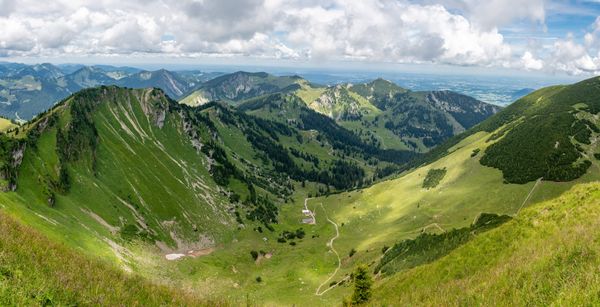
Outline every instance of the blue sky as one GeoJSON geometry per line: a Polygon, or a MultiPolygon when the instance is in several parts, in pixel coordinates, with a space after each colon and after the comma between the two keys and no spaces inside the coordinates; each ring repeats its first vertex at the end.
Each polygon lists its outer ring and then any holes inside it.
{"type": "Polygon", "coordinates": [[[58,62],[185,65],[253,65],[372,70],[395,70],[495,74],[563,75],[586,76],[600,74],[600,1],[521,0],[320,0],[83,0],[0,0],[0,60],[28,62],[58,62]]]}
{"type": "Polygon", "coordinates": [[[544,25],[534,24],[527,20],[517,20],[511,25],[500,28],[500,31],[508,42],[525,44],[530,39],[538,39],[550,42],[566,37],[568,33],[573,33],[581,44],[583,39],[583,35],[590,30],[596,19],[600,14],[600,1],[556,1],[554,2],[546,2],[546,15],[544,25]]]}

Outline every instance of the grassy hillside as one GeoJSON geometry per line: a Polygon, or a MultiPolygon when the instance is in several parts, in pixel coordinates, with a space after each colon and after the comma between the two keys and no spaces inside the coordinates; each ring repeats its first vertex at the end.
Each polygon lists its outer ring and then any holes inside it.
{"type": "Polygon", "coordinates": [[[0,132],[5,132],[16,127],[18,126],[10,120],[5,118],[1,118],[0,116],[0,132]]]}
{"type": "Polygon", "coordinates": [[[191,94],[180,101],[183,104],[194,106],[202,105],[211,101],[224,101],[236,105],[239,101],[267,94],[291,91],[299,87],[298,83],[306,81],[296,76],[288,76],[278,77],[262,72],[256,73],[240,72],[242,71],[218,77],[203,83],[191,94]]]}
{"type": "MultiPolygon", "coordinates": [[[[544,97],[557,91],[564,93],[572,91],[586,92],[586,86],[595,88],[593,79],[586,83],[565,87],[548,88],[532,94],[449,143],[432,154],[426,164],[393,180],[386,181],[365,189],[313,200],[317,206],[323,205],[328,217],[339,225],[343,225],[335,242],[337,251],[348,256],[341,261],[341,267],[333,279],[347,278],[356,264],[367,263],[373,270],[380,260],[382,250],[406,239],[414,238],[424,233],[452,233],[452,229],[468,227],[482,213],[513,215],[531,204],[556,197],[577,183],[592,182],[600,179],[598,161],[590,158],[598,151],[596,140],[598,123],[590,107],[573,101],[587,101],[583,98],[572,100],[570,95],[555,97],[551,104],[556,112],[545,118],[538,113],[545,109],[544,97]],[[514,184],[507,180],[506,172],[483,165],[483,159],[496,148],[507,146],[498,156],[508,160],[511,156],[515,162],[521,160],[514,155],[528,146],[528,141],[535,142],[556,136],[555,130],[534,130],[528,136],[515,128],[521,125],[545,125],[556,122],[553,118],[568,118],[573,126],[584,120],[587,133],[578,139],[572,136],[573,129],[563,129],[557,134],[572,143],[560,143],[565,147],[570,145],[578,151],[577,158],[588,160],[591,167],[585,169],[579,178],[566,182],[547,181],[543,178],[533,182],[514,184]],[[505,140],[515,138],[522,140],[508,146],[505,140]],[[518,114],[537,114],[530,118],[521,118],[518,114]]],[[[527,168],[546,159],[545,155],[534,156],[526,155],[531,161],[528,166],[525,161],[516,165],[526,174],[527,168]]],[[[456,241],[458,246],[464,242],[460,235],[456,241]]],[[[449,237],[445,244],[449,244],[455,238],[449,237]]],[[[402,268],[404,264],[393,265],[402,268]]]]}
{"type": "MultiPolygon", "coordinates": [[[[593,154],[598,153],[596,113],[587,105],[557,95],[550,103],[542,98],[564,91],[563,86],[534,93],[431,153],[409,170],[386,181],[368,185],[378,171],[406,160],[401,151],[385,150],[365,141],[332,119],[309,108],[300,98],[283,93],[246,100],[236,108],[215,101],[196,108],[175,103],[158,90],[128,90],[105,86],[77,94],[38,119],[3,137],[0,149],[2,185],[7,192],[0,195],[2,209],[54,239],[59,240],[153,280],[165,281],[196,290],[203,298],[220,297],[232,302],[253,302],[266,305],[334,305],[351,292],[350,274],[358,264],[366,264],[370,272],[381,271],[378,298],[392,301],[398,293],[394,287],[407,287],[415,281],[401,283],[398,278],[426,266],[433,266],[498,231],[489,229],[517,216],[498,230],[515,224],[532,204],[553,199],[577,184],[600,180],[600,164],[593,154]],[[506,170],[485,165],[486,156],[510,143],[516,153],[528,145],[521,142],[505,143],[507,139],[521,138],[518,127],[532,121],[544,126],[554,118],[570,118],[583,129],[561,131],[579,154],[578,159],[590,161],[583,175],[568,182],[542,179],[517,183],[507,180],[506,170]],[[558,113],[546,118],[536,112],[553,103],[558,113]],[[176,253],[182,256],[176,261],[166,260],[166,255],[176,253]],[[571,132],[589,131],[575,137],[571,132]]],[[[455,116],[453,120],[467,122],[474,118],[455,116]]],[[[537,139],[546,139],[545,131],[537,131],[537,139]]],[[[445,304],[432,298],[431,305],[445,304]]],[[[512,154],[507,151],[498,151],[499,156],[512,154]]],[[[448,93],[435,93],[436,99],[448,93]]],[[[426,284],[419,291],[426,292],[426,284]]]]}
{"type": "Polygon", "coordinates": [[[154,284],[138,276],[125,273],[120,269],[90,257],[85,257],[64,245],[50,240],[33,229],[15,221],[4,212],[0,212],[0,282],[0,306],[32,306],[117,305],[137,306],[182,305],[206,306],[225,305],[217,301],[212,302],[200,300],[191,293],[184,290],[176,290],[168,286],[154,284]]]}
{"type": "MultiPolygon", "coordinates": [[[[425,152],[452,136],[469,128],[497,112],[499,108],[456,93],[443,91],[433,92],[411,92],[383,79],[378,79],[368,83],[358,84],[343,84],[326,87],[313,84],[297,76],[275,76],[264,73],[237,72],[232,74],[221,76],[200,85],[197,91],[180,100],[183,105],[198,106],[213,101],[222,101],[234,106],[243,105],[247,102],[256,106],[256,100],[276,94],[285,94],[296,97],[312,110],[329,117],[345,128],[350,130],[365,142],[384,149],[406,150],[425,152]]],[[[288,120],[300,120],[297,118],[290,118],[291,114],[286,114],[288,120]]],[[[277,119],[276,115],[269,119],[277,119]]]]}
{"type": "Polygon", "coordinates": [[[413,92],[402,88],[392,82],[381,79],[377,79],[368,83],[352,84],[345,84],[327,87],[322,87],[304,83],[293,93],[304,101],[308,107],[333,119],[341,125],[353,131],[362,138],[380,147],[425,152],[448,139],[470,128],[500,110],[499,107],[486,104],[470,97],[447,91],[413,92]]]}
{"type": "Polygon", "coordinates": [[[101,255],[110,255],[121,264],[130,268],[136,264],[126,246],[133,239],[155,244],[164,252],[182,251],[210,247],[218,241],[227,240],[234,217],[229,211],[229,205],[207,170],[205,157],[196,151],[184,128],[183,118],[171,108],[178,106],[157,90],[126,90],[113,87],[104,87],[85,91],[72,97],[35,121],[25,125],[15,137],[23,139],[13,147],[8,165],[20,165],[3,189],[10,191],[1,195],[8,210],[44,231],[59,237],[73,245],[101,255]]]}
{"type": "Polygon", "coordinates": [[[513,127],[498,143],[487,150],[482,160],[483,164],[501,169],[507,181],[521,183],[535,180],[542,177],[548,180],[561,181],[568,181],[581,176],[591,165],[590,158],[593,154],[597,136],[599,132],[597,115],[600,110],[600,104],[597,99],[600,94],[600,78],[593,78],[568,86],[554,87],[535,92],[525,97],[511,105],[500,118],[502,124],[510,122],[513,127]]]}
{"type": "MultiPolygon", "coordinates": [[[[7,191],[0,194],[0,202],[5,210],[49,237],[153,280],[176,280],[183,285],[205,289],[203,297],[221,295],[235,283],[240,289],[227,299],[244,302],[248,293],[257,292],[248,299],[256,302],[281,300],[265,286],[281,279],[281,291],[295,289],[284,302],[296,302],[303,292],[296,292],[298,279],[290,282],[284,260],[322,251],[326,237],[320,238],[319,231],[329,232],[329,225],[323,224],[302,239],[279,243],[278,239],[286,232],[297,232],[300,227],[298,212],[291,213],[288,204],[309,193],[313,195],[360,186],[371,180],[377,166],[394,164],[379,159],[378,150],[368,146],[325,116],[307,117],[307,125],[327,124],[334,128],[322,134],[311,125],[301,129],[252,116],[218,103],[193,108],[177,104],[157,89],[138,90],[102,87],[79,92],[2,139],[3,189],[7,191]],[[278,253],[273,262],[278,268],[253,268],[252,250],[278,253]],[[166,254],[209,255],[172,262],[166,259],[166,254]],[[232,265],[237,272],[231,280],[226,277],[232,265]],[[210,276],[217,273],[224,277],[217,283],[210,276]],[[265,279],[259,285],[256,281],[257,273],[265,279]]],[[[321,274],[329,274],[325,265],[322,273],[306,277],[312,285],[319,282],[321,274]]]]}
{"type": "Polygon", "coordinates": [[[438,261],[398,274],[390,279],[381,281],[375,291],[373,305],[420,305],[424,306],[441,305],[450,306],[485,305],[596,305],[600,303],[597,295],[600,285],[598,278],[600,263],[598,240],[596,233],[600,219],[600,184],[594,183],[575,187],[557,199],[545,202],[523,210],[511,221],[476,238],[438,261]]]}
{"type": "MultiPolygon", "coordinates": [[[[220,248],[210,255],[171,264],[170,272],[181,280],[185,280],[216,295],[226,295],[231,299],[241,299],[250,292],[250,297],[262,302],[274,304],[291,304],[300,302],[316,305],[328,305],[340,303],[343,296],[348,296],[352,291],[348,278],[354,267],[360,263],[368,264],[372,273],[382,257],[382,249],[406,239],[414,238],[421,234],[439,234],[471,225],[481,213],[490,213],[514,215],[521,209],[542,200],[552,199],[571,187],[574,183],[562,183],[546,182],[522,184],[505,184],[500,170],[482,166],[479,162],[480,154],[472,156],[475,149],[482,151],[493,142],[486,142],[492,134],[480,132],[464,140],[454,147],[451,153],[433,164],[421,167],[398,178],[380,183],[371,187],[326,197],[312,198],[307,201],[308,208],[316,213],[316,225],[301,224],[306,193],[301,190],[294,194],[294,204],[282,206],[274,232],[241,231],[237,243],[220,248]],[[431,169],[446,169],[446,173],[435,187],[423,188],[423,183],[431,169]],[[285,231],[294,231],[301,227],[306,233],[305,238],[277,242],[278,235],[285,231]],[[254,261],[250,254],[251,250],[267,252],[271,257],[254,261]],[[340,258],[331,250],[328,243],[335,237],[333,246],[340,258]],[[261,284],[256,282],[258,275],[262,280],[261,284]],[[340,234],[336,238],[336,225],[340,234]]],[[[599,180],[600,173],[595,169],[576,182],[599,180]]]]}

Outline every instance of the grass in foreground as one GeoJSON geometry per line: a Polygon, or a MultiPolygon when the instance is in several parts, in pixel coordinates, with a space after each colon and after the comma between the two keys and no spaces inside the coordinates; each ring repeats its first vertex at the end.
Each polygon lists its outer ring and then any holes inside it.
{"type": "Polygon", "coordinates": [[[600,235],[597,230],[600,226],[600,183],[593,183],[578,186],[556,199],[525,209],[511,221],[476,238],[438,261],[401,273],[380,283],[373,296],[375,305],[473,306],[478,305],[519,306],[523,305],[542,306],[555,305],[562,306],[599,305],[600,301],[598,294],[600,290],[600,235]]]}
{"type": "Polygon", "coordinates": [[[92,305],[115,306],[148,306],[169,305],[192,306],[224,305],[224,303],[200,301],[189,293],[160,285],[152,284],[134,275],[128,275],[121,270],[95,260],[84,257],[66,246],[52,242],[31,228],[20,224],[4,213],[0,213],[0,284],[0,306],[48,305],[83,306],[92,305]]]}

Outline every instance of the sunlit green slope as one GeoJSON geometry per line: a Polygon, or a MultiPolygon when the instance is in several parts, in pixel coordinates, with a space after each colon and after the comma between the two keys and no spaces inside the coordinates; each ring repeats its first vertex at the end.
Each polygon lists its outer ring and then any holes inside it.
{"type": "Polygon", "coordinates": [[[425,152],[442,143],[449,138],[466,130],[499,111],[500,107],[484,103],[471,97],[448,91],[410,91],[384,79],[377,79],[366,83],[346,84],[324,87],[300,81],[299,88],[293,93],[304,101],[308,107],[333,119],[341,125],[353,131],[364,139],[369,140],[383,148],[408,149],[419,152],[425,152]]]}
{"type": "Polygon", "coordinates": [[[50,240],[33,229],[17,222],[3,213],[0,213],[0,281],[0,306],[71,306],[112,305],[143,306],[176,305],[213,306],[223,304],[222,301],[202,301],[194,294],[163,285],[154,284],[138,276],[125,273],[120,269],[90,257],[85,257],[62,244],[50,240]]]}
{"type": "Polygon", "coordinates": [[[192,146],[182,116],[170,108],[179,106],[157,90],[126,90],[113,87],[105,87],[81,92],[22,129],[19,136],[27,133],[27,137],[13,147],[12,165],[20,164],[7,184],[6,189],[17,187],[14,192],[1,193],[2,204],[7,210],[53,235],[60,236],[70,244],[101,254],[113,253],[123,265],[134,264],[129,251],[123,246],[130,240],[142,240],[159,247],[164,253],[211,246],[217,241],[225,240],[234,221],[233,216],[226,210],[230,207],[207,171],[205,158],[192,146]]]}
{"type": "MultiPolygon", "coordinates": [[[[323,217],[327,217],[339,226],[339,234],[334,243],[335,248],[342,257],[340,269],[336,271],[337,261],[334,254],[328,254],[331,264],[332,280],[342,280],[348,277],[353,268],[360,263],[366,263],[374,272],[382,255],[382,250],[406,239],[417,237],[420,233],[439,233],[470,226],[481,213],[492,213],[513,216],[531,204],[556,197],[575,184],[600,180],[598,160],[593,155],[597,153],[598,122],[594,105],[600,95],[596,94],[598,78],[594,78],[575,85],[549,88],[531,94],[425,157],[423,165],[394,179],[383,182],[361,190],[309,200],[309,208],[313,208],[324,224],[323,217]],[[545,162],[550,173],[554,169],[577,169],[582,165],[586,166],[578,177],[546,177],[544,173],[531,177],[529,169],[545,162]],[[527,178],[526,183],[511,183],[513,176],[506,169],[483,165],[484,159],[499,157],[518,164],[509,166],[519,175],[519,168],[527,178]],[[523,127],[537,126],[548,127],[554,123],[563,128],[543,130],[532,128],[528,135],[523,127]],[[563,157],[574,154],[574,159],[553,163],[553,157],[563,157]],[[535,157],[524,153],[525,149],[540,153],[535,157]],[[533,149],[529,144],[540,144],[540,149],[533,149]]],[[[351,290],[343,286],[328,292],[325,296],[339,296],[351,290]]]]}
{"type": "Polygon", "coordinates": [[[577,186],[558,198],[524,209],[511,221],[476,238],[438,261],[398,274],[390,279],[379,282],[374,293],[373,305],[453,306],[476,305],[572,305],[596,305],[600,303],[597,293],[600,288],[599,272],[600,262],[597,230],[600,219],[600,184],[594,183],[577,186]]]}
{"type": "MultiPolygon", "coordinates": [[[[10,136],[4,136],[1,151],[4,188],[10,190],[16,183],[16,191],[0,194],[3,210],[49,235],[106,259],[120,259],[119,263],[152,280],[166,280],[197,291],[204,297],[221,297],[231,302],[267,305],[335,305],[352,292],[349,275],[358,264],[365,263],[373,273],[379,266],[384,250],[398,254],[377,277],[376,299],[395,301],[399,291],[413,283],[420,285],[413,298],[406,296],[407,303],[444,304],[443,296],[424,297],[428,286],[414,281],[409,275],[442,261],[516,223],[530,214],[527,208],[538,202],[553,199],[576,184],[600,180],[600,166],[594,155],[598,153],[597,78],[570,86],[553,87],[537,91],[412,163],[415,168],[366,188],[359,166],[368,180],[378,168],[394,164],[381,150],[345,132],[330,118],[318,115],[291,96],[246,101],[237,109],[215,102],[194,109],[166,99],[160,91],[99,88],[75,97],[10,136]],[[435,257],[423,256],[410,265],[388,265],[405,261],[397,249],[411,239],[424,240],[422,234],[453,234],[452,229],[475,227],[492,214],[517,217],[498,228],[463,237],[457,244],[445,242],[443,253],[434,247],[423,249],[437,253],[435,257]],[[168,261],[165,253],[203,251],[200,256],[168,261]],[[316,224],[303,224],[305,206],[315,214],[316,224]],[[333,190],[354,190],[330,195],[333,190]]],[[[421,273],[434,284],[443,271],[437,269],[421,273]]],[[[549,302],[542,292],[532,291],[541,305],[549,302]]],[[[549,227],[532,236],[546,236],[556,229],[549,227]]],[[[467,293],[465,303],[485,301],[486,297],[471,299],[467,293]]],[[[514,302],[509,290],[505,290],[507,303],[514,302]]],[[[463,302],[449,295],[448,303],[463,302]]],[[[560,287],[550,287],[547,293],[556,293],[560,287]]],[[[575,196],[567,196],[564,200],[572,204],[575,196]]],[[[460,271],[459,261],[449,267],[460,271]]],[[[507,282],[489,289],[504,289],[507,282]]],[[[533,283],[524,276],[523,284],[533,283]]]]}
{"type": "MultiPolygon", "coordinates": [[[[52,239],[147,277],[151,280],[175,281],[186,286],[197,286],[203,297],[225,296],[225,291],[237,283],[240,291],[230,297],[235,301],[243,301],[256,285],[256,274],[263,274],[253,268],[250,253],[267,240],[276,249],[283,248],[282,255],[272,261],[281,265],[299,250],[311,252],[323,250],[320,242],[327,239],[316,237],[308,244],[289,245],[276,242],[283,231],[297,231],[301,226],[296,216],[287,217],[288,203],[307,193],[314,195],[363,186],[372,180],[377,168],[397,163],[384,158],[391,158],[335,125],[331,119],[314,113],[310,125],[328,125],[333,128],[322,134],[309,126],[300,128],[252,116],[215,102],[196,109],[178,104],[156,89],[135,90],[112,87],[100,87],[79,92],[20,128],[1,136],[2,188],[6,191],[0,194],[0,209],[37,229],[52,239]],[[206,260],[210,265],[192,265],[184,275],[173,271],[177,265],[206,260]],[[225,278],[231,266],[238,266],[235,281],[225,278]],[[217,283],[210,275],[217,273],[222,276],[217,283]],[[168,259],[168,255],[183,258],[174,262],[168,259]],[[196,277],[212,281],[196,283],[196,277]]],[[[264,274],[264,285],[284,276],[276,270],[274,275],[264,274]]],[[[250,296],[253,302],[266,301],[265,292],[250,296]]],[[[295,302],[298,297],[295,291],[285,302],[295,302]]]]}

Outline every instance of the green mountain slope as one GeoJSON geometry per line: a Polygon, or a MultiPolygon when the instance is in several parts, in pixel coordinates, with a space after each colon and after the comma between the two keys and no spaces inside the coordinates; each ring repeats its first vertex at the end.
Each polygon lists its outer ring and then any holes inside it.
{"type": "Polygon", "coordinates": [[[438,261],[399,274],[388,280],[381,281],[375,291],[373,305],[420,305],[424,306],[439,305],[453,306],[466,305],[597,305],[599,301],[597,294],[600,284],[597,278],[600,259],[597,255],[598,243],[596,232],[600,215],[600,184],[594,183],[575,187],[557,199],[539,204],[523,210],[511,221],[494,230],[482,234],[438,261]]]}
{"type": "Polygon", "coordinates": [[[540,178],[553,181],[568,181],[581,177],[596,162],[593,157],[597,150],[598,122],[597,117],[598,107],[596,99],[600,93],[598,89],[600,78],[591,78],[572,85],[548,87],[534,92],[518,100],[497,114],[434,150],[415,162],[418,163],[434,161],[447,154],[448,149],[470,135],[480,132],[494,132],[487,141],[496,143],[483,153],[482,164],[502,170],[505,181],[513,183],[530,182],[540,178]]]}
{"type": "Polygon", "coordinates": [[[537,91],[516,102],[506,111],[497,123],[492,122],[487,125],[510,125],[514,126],[508,134],[486,152],[481,163],[501,169],[507,181],[514,182],[526,182],[542,177],[548,180],[567,181],[582,176],[591,165],[591,161],[596,143],[597,134],[600,130],[597,126],[597,115],[600,110],[600,104],[597,99],[600,94],[600,79],[592,78],[570,86],[548,88],[542,91],[537,91]]]}
{"type": "Polygon", "coordinates": [[[174,110],[179,106],[158,90],[123,90],[112,86],[84,91],[72,97],[35,121],[24,126],[9,145],[12,149],[10,177],[5,174],[5,190],[16,190],[4,194],[10,211],[27,219],[39,219],[38,224],[52,233],[66,235],[70,244],[104,252],[111,251],[124,266],[130,262],[129,252],[122,245],[133,239],[144,240],[166,252],[208,247],[223,239],[234,222],[233,216],[227,211],[230,207],[207,171],[205,158],[194,149],[185,129],[185,119],[174,110]]]}
{"type": "MultiPolygon", "coordinates": [[[[435,289],[413,279],[422,277],[449,291],[457,292],[454,281],[471,267],[459,266],[462,258],[473,262],[472,270],[486,271],[485,260],[527,255],[511,245],[501,252],[484,243],[502,229],[513,229],[534,203],[553,199],[577,184],[600,180],[600,168],[596,160],[598,128],[595,104],[597,78],[573,85],[538,90],[412,162],[405,164],[414,156],[405,151],[386,149],[345,127],[343,122],[313,110],[298,94],[279,92],[227,103],[211,102],[195,108],[174,102],[158,89],[137,90],[103,87],[78,93],[28,124],[1,136],[0,156],[4,193],[0,193],[1,208],[50,237],[114,263],[152,280],[162,280],[195,290],[203,297],[222,297],[232,302],[268,305],[332,305],[351,294],[351,273],[358,264],[367,264],[370,272],[379,272],[375,300],[391,302],[412,283],[418,286],[414,302],[407,294],[406,303],[444,304],[443,295],[435,297],[435,289]],[[572,170],[584,163],[590,166],[571,178],[539,178],[516,182],[502,164],[489,167],[490,157],[520,161],[519,153],[530,159],[517,165],[523,169],[543,163],[572,170]],[[537,156],[526,156],[523,152],[539,140],[552,140],[549,148],[544,141],[537,156]],[[386,181],[377,182],[377,176],[389,169],[406,171],[386,181]],[[455,274],[441,281],[443,263],[455,255],[461,256],[446,265],[455,274]],[[528,136],[518,127],[549,127],[554,123],[563,129],[538,129],[528,136]],[[568,150],[574,150],[578,158],[570,163],[568,150]],[[550,164],[557,156],[566,163],[550,164]],[[475,258],[477,245],[484,249],[475,258]],[[486,258],[488,247],[495,255],[486,258]]],[[[428,101],[459,123],[476,123],[477,106],[467,97],[444,98],[447,92],[418,93],[402,91],[386,96],[382,92],[363,87],[360,92],[409,107],[428,101]],[[461,105],[476,106],[465,114],[461,105]]],[[[559,231],[550,219],[539,234],[535,233],[537,220],[530,220],[515,229],[514,242],[533,237],[532,247],[559,231]]],[[[533,291],[541,305],[560,290],[549,283],[564,280],[563,261],[537,264],[559,263],[559,269],[548,275],[548,292],[533,291]]],[[[577,192],[555,202],[557,210],[539,210],[541,216],[560,216],[571,210],[561,206],[589,196],[577,192]]],[[[464,301],[448,300],[452,303],[487,302],[475,292],[464,301]]],[[[513,279],[505,279],[491,289],[506,289],[513,279]]],[[[381,115],[395,107],[378,102],[381,115]]],[[[521,284],[533,283],[527,272],[524,268],[521,284]]],[[[508,289],[505,294],[506,303],[514,302],[508,289]]],[[[485,279],[472,279],[473,285],[485,279]]]]}
{"type": "MultiPolygon", "coordinates": [[[[332,119],[338,124],[358,135],[363,141],[384,149],[408,150],[418,152],[425,152],[449,138],[466,130],[497,112],[500,108],[479,101],[470,97],[447,91],[413,92],[406,90],[391,82],[381,79],[361,84],[343,84],[327,87],[316,85],[296,76],[275,76],[264,73],[238,72],[221,76],[202,84],[195,92],[179,101],[185,105],[196,106],[217,100],[236,106],[249,100],[256,110],[258,100],[273,94],[285,94],[298,97],[307,107],[332,119]]],[[[288,113],[288,119],[301,121],[297,118],[290,118],[288,113]]]]}
{"type": "MultiPolygon", "coordinates": [[[[247,114],[220,103],[213,103],[194,108],[176,103],[158,89],[131,90],[114,87],[100,87],[82,91],[66,99],[48,112],[1,137],[2,189],[6,191],[0,194],[0,206],[2,210],[33,226],[50,238],[152,279],[171,278],[186,285],[196,282],[197,275],[183,277],[173,271],[182,262],[170,263],[166,256],[191,258],[204,255],[200,261],[219,261],[233,265],[250,261],[249,252],[266,240],[285,257],[295,254],[294,246],[277,242],[284,231],[296,233],[301,226],[297,214],[289,215],[291,207],[284,204],[296,201],[298,195],[321,194],[368,185],[379,169],[398,165],[396,159],[406,159],[410,156],[397,158],[365,143],[330,119],[304,107],[306,123],[301,126],[289,125],[247,114]],[[327,129],[315,129],[323,125],[327,129]]],[[[237,269],[240,274],[234,281],[245,285],[232,298],[242,301],[247,290],[253,287],[256,272],[250,267],[237,269]]],[[[308,252],[321,249],[320,242],[326,237],[306,243],[308,252]]],[[[222,266],[216,264],[205,267],[207,271],[221,270],[222,266]]],[[[221,294],[229,285],[210,294],[221,294]]]]}
{"type": "Polygon", "coordinates": [[[252,98],[257,96],[279,92],[285,92],[293,90],[298,87],[298,83],[304,80],[296,76],[288,76],[278,77],[263,72],[255,73],[244,72],[240,71],[215,78],[201,84],[196,91],[181,100],[181,103],[193,106],[201,105],[211,101],[225,101],[234,105],[241,100],[252,98]]]}
{"type": "Polygon", "coordinates": [[[3,213],[0,213],[0,275],[0,304],[4,306],[104,305],[126,305],[135,306],[178,305],[213,306],[220,303],[200,300],[192,294],[162,285],[154,284],[139,276],[126,274],[122,270],[92,258],[85,257],[69,248],[50,240],[33,229],[22,225],[3,213]]]}
{"type": "MultiPolygon", "coordinates": [[[[342,257],[339,270],[335,270],[335,258],[330,268],[333,281],[348,280],[353,268],[360,263],[368,264],[372,272],[379,268],[382,255],[381,251],[397,244],[394,255],[388,255],[384,263],[384,273],[392,276],[388,287],[393,288],[394,272],[407,270],[429,262],[468,242],[479,239],[463,234],[472,232],[468,228],[481,214],[488,213],[513,216],[522,209],[532,204],[557,197],[575,184],[600,180],[600,174],[596,159],[590,158],[598,149],[595,141],[597,122],[590,110],[581,104],[585,97],[574,100],[570,95],[556,96],[552,103],[556,112],[543,116],[539,115],[548,104],[527,104],[523,102],[544,101],[539,98],[557,91],[568,93],[571,89],[580,92],[592,91],[588,101],[593,100],[596,78],[566,87],[544,89],[530,95],[463,134],[455,138],[415,163],[418,167],[394,179],[379,183],[361,190],[309,200],[318,215],[325,216],[338,225],[339,235],[335,241],[335,249],[342,257]],[[582,148],[577,157],[594,166],[586,169],[578,178],[567,182],[542,179],[525,183],[511,183],[502,170],[484,165],[484,158],[499,146],[506,146],[503,141],[522,136],[515,125],[538,125],[543,127],[556,122],[555,118],[568,118],[575,125],[581,116],[585,116],[588,132],[580,142],[572,136],[573,130],[564,128],[560,132],[570,143],[573,148],[582,148]],[[514,118],[513,114],[538,114],[529,118],[514,118]],[[415,246],[422,246],[421,255],[409,251],[415,246]],[[428,237],[421,234],[439,234],[439,239],[428,237]],[[404,240],[418,238],[412,243],[404,240]],[[392,266],[385,269],[386,262],[392,266]]],[[[518,162],[518,153],[528,146],[527,140],[535,142],[539,139],[554,138],[558,131],[550,129],[541,131],[536,129],[522,142],[514,143],[498,156],[511,157],[518,162]]],[[[349,289],[341,285],[335,284],[329,295],[348,295],[349,289]]],[[[545,159],[546,155],[539,155],[529,162],[532,166],[545,159]]],[[[528,166],[520,165],[524,171],[528,166]]],[[[407,281],[406,288],[412,283],[407,281]]],[[[434,288],[427,288],[432,293],[434,288]]]]}
{"type": "Polygon", "coordinates": [[[341,125],[354,131],[365,139],[374,139],[376,144],[384,148],[407,149],[419,152],[426,151],[473,126],[499,111],[499,107],[493,106],[464,95],[447,91],[413,92],[402,88],[391,82],[381,79],[377,79],[368,83],[339,85],[324,88],[301,82],[301,87],[294,93],[299,97],[312,109],[328,116],[335,120],[341,125]]]}

